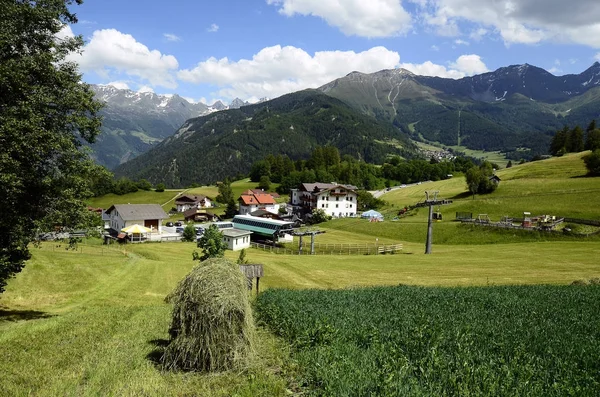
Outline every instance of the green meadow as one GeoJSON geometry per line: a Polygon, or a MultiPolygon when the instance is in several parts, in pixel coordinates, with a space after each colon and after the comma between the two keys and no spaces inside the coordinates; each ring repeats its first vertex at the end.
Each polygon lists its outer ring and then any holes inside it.
{"type": "MultiPolygon", "coordinates": [[[[162,372],[156,367],[157,352],[168,338],[170,307],[163,299],[193,267],[192,253],[196,248],[193,243],[152,243],[105,247],[96,240],[87,240],[72,251],[57,242],[45,242],[39,247],[32,247],[32,258],[21,273],[9,281],[6,292],[0,295],[0,350],[5,358],[0,361],[0,395],[143,395],[270,396],[293,394],[315,389],[301,383],[304,375],[312,373],[300,365],[293,341],[285,340],[260,326],[258,347],[251,366],[244,372],[213,374],[162,372]]],[[[383,255],[281,255],[254,249],[247,251],[248,262],[264,264],[265,277],[260,281],[261,290],[280,288],[295,290],[314,289],[344,290],[356,287],[407,285],[461,290],[465,287],[484,287],[543,285],[565,286],[575,281],[600,278],[600,238],[495,230],[461,225],[453,220],[455,211],[487,213],[494,221],[505,215],[517,217],[524,212],[598,219],[600,178],[586,178],[580,154],[520,165],[497,172],[502,180],[497,191],[488,196],[465,197],[465,179],[461,177],[394,190],[384,195],[386,220],[377,224],[358,219],[333,220],[318,227],[326,233],[317,235],[316,242],[334,244],[404,244],[401,252],[383,255]],[[423,200],[425,190],[439,190],[442,197],[454,200],[453,204],[440,208],[445,220],[434,224],[433,255],[423,255],[426,230],[426,211],[422,209],[396,221],[391,220],[399,208],[423,200]]],[[[178,191],[166,191],[157,202],[170,200],[178,191]]],[[[247,182],[236,182],[239,191],[252,186],[247,182]]],[[[114,197],[104,197],[93,202],[99,206],[114,197]]],[[[235,261],[239,253],[227,252],[226,257],[235,261]]],[[[151,197],[155,192],[139,192],[134,195],[151,197]]],[[[193,192],[202,193],[216,187],[203,187],[193,192]]],[[[444,343],[456,343],[448,333],[444,343]]],[[[574,308],[573,319],[581,319],[574,308]]]]}

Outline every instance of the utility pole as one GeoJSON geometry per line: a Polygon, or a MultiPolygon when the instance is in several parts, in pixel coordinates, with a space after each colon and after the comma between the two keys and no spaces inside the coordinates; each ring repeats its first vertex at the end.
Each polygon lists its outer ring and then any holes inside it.
{"type": "Polygon", "coordinates": [[[451,200],[438,199],[439,191],[425,191],[426,198],[424,202],[417,203],[415,207],[429,207],[428,212],[428,222],[426,244],[425,250],[425,254],[431,254],[432,245],[433,223],[433,207],[437,205],[439,206],[453,203],[451,200]]]}

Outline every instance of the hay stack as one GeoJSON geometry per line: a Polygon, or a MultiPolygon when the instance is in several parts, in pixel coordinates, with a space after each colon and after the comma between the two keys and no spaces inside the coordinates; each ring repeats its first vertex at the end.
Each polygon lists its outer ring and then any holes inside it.
{"type": "Polygon", "coordinates": [[[169,331],[171,338],[162,358],[163,368],[202,371],[218,371],[244,367],[252,350],[254,331],[253,321],[248,298],[247,281],[238,266],[221,257],[204,261],[194,268],[167,298],[167,302],[174,304],[172,323],[169,331]]]}

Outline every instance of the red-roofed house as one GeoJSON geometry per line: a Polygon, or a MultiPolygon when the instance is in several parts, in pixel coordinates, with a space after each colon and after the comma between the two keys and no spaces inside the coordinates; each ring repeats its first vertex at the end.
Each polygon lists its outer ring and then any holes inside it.
{"type": "Polygon", "coordinates": [[[239,208],[239,215],[246,215],[259,209],[261,209],[272,213],[277,214],[279,210],[279,206],[271,194],[255,190],[247,190],[238,198],[239,208]]]}

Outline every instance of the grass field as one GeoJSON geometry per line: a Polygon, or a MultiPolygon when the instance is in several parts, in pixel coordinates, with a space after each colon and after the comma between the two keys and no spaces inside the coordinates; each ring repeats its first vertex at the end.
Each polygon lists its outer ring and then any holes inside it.
{"type": "MultiPolygon", "coordinates": [[[[41,248],[32,248],[33,256],[22,272],[9,282],[6,292],[0,295],[0,348],[4,359],[0,361],[0,395],[206,395],[275,396],[297,391],[297,366],[290,356],[290,347],[264,329],[260,329],[259,352],[247,372],[212,375],[160,372],[155,365],[157,348],[166,341],[171,308],[163,299],[195,264],[191,261],[194,243],[153,243],[107,248],[92,240],[72,252],[56,243],[44,242],[41,248]]],[[[559,285],[600,277],[600,237],[582,238],[535,233],[494,231],[466,226],[450,221],[455,211],[488,212],[492,218],[507,215],[517,216],[525,211],[598,219],[600,178],[581,178],[585,171],[578,154],[527,164],[500,171],[501,185],[493,195],[462,198],[464,179],[456,178],[392,191],[382,197],[390,203],[384,212],[391,215],[401,207],[423,200],[424,189],[440,190],[443,197],[455,199],[454,203],[442,209],[446,220],[435,224],[433,255],[423,255],[427,220],[423,209],[402,220],[373,223],[358,219],[335,220],[319,226],[327,233],[317,235],[317,243],[404,244],[402,253],[383,255],[280,255],[253,249],[247,251],[248,262],[264,264],[265,277],[261,279],[261,290],[274,288],[305,289],[345,289],[351,287],[411,285],[433,287],[454,287],[552,284],[559,285]]],[[[140,192],[130,196],[146,200],[152,192],[140,192]]],[[[250,186],[245,181],[236,187],[240,192],[250,186]]],[[[160,200],[167,200],[178,192],[169,191],[160,200]]],[[[226,256],[234,261],[238,253],[227,251],[226,256]]]]}
{"type": "MultiPolygon", "coordinates": [[[[328,222],[324,226],[328,228],[351,231],[375,237],[414,242],[425,242],[427,215],[427,208],[416,209],[408,216],[397,221],[392,221],[399,209],[425,200],[425,191],[438,191],[441,198],[454,200],[452,204],[434,208],[443,214],[443,221],[434,223],[434,244],[473,244],[510,243],[560,240],[565,238],[545,234],[514,231],[496,231],[461,225],[454,221],[456,212],[470,212],[475,217],[479,214],[487,214],[492,221],[499,221],[504,215],[516,218],[522,217],[525,211],[538,215],[544,214],[575,218],[600,219],[600,178],[585,178],[586,170],[581,159],[585,152],[542,161],[529,163],[498,171],[497,175],[502,179],[496,191],[492,194],[471,196],[466,192],[466,185],[464,177],[457,177],[441,181],[424,183],[390,191],[381,197],[389,204],[380,211],[386,216],[386,221],[381,223],[370,223],[360,219],[341,219],[328,222]]],[[[592,237],[590,241],[597,241],[597,237],[592,237]]]]}

